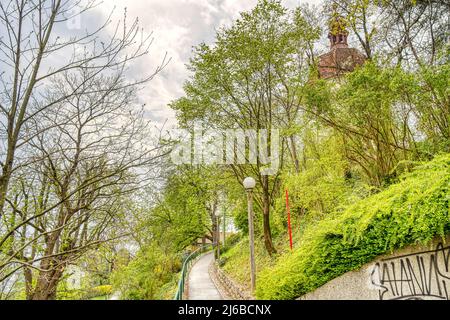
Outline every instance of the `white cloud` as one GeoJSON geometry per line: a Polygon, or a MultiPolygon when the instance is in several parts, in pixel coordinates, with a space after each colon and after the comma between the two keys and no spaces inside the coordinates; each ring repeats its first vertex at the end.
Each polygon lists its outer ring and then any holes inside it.
{"type": "MultiPolygon", "coordinates": [[[[129,19],[139,17],[140,25],[148,32],[153,32],[154,40],[149,56],[132,68],[133,72],[138,73],[150,72],[159,64],[166,53],[172,60],[163,72],[156,77],[142,92],[140,98],[142,102],[146,103],[149,117],[159,123],[167,121],[172,125],[176,124],[174,112],[166,105],[171,101],[183,95],[182,85],[189,75],[185,66],[191,56],[192,48],[202,42],[210,43],[214,40],[215,30],[222,25],[228,25],[239,16],[239,12],[249,10],[256,5],[257,0],[168,0],[164,1],[158,0],[106,0],[97,9],[105,18],[115,6],[116,8],[113,20],[121,19],[126,6],[129,19]]],[[[321,0],[284,0],[283,4],[291,8],[305,2],[320,4],[321,0]]]]}

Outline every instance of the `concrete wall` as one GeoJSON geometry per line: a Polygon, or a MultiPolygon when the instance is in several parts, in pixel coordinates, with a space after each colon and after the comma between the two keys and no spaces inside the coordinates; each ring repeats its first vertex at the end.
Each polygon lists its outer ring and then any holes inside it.
{"type": "Polygon", "coordinates": [[[410,246],[381,257],[357,270],[345,274],[331,281],[319,288],[299,298],[300,300],[307,299],[331,299],[340,300],[344,299],[359,300],[394,300],[427,299],[449,300],[450,296],[450,236],[445,240],[437,239],[427,246],[410,246]]]}

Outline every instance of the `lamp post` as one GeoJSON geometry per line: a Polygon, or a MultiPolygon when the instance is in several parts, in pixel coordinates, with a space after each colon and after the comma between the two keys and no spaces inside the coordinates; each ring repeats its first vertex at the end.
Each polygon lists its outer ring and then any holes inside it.
{"type": "Polygon", "coordinates": [[[243,180],[243,185],[247,193],[248,205],[248,224],[249,234],[250,256],[251,278],[251,289],[253,293],[255,291],[256,277],[256,270],[254,252],[254,233],[253,210],[253,190],[256,184],[256,182],[252,177],[248,177],[243,180]]]}

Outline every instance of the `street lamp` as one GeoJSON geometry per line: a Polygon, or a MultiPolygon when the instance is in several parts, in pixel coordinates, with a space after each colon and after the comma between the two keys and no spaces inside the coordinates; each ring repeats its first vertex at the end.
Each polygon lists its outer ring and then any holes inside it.
{"type": "Polygon", "coordinates": [[[254,233],[253,210],[253,190],[256,184],[255,178],[248,177],[243,180],[243,185],[247,193],[248,205],[248,224],[249,234],[250,256],[251,278],[251,289],[253,293],[255,291],[256,277],[256,272],[254,252],[254,233]]]}

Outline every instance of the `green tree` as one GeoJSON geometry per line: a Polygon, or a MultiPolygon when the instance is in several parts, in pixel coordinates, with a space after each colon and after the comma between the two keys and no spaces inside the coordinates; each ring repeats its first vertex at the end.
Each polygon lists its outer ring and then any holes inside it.
{"type": "MultiPolygon", "coordinates": [[[[189,66],[194,75],[184,86],[186,96],[174,102],[171,106],[178,111],[178,117],[182,125],[187,126],[200,122],[215,130],[238,129],[264,129],[269,131],[267,150],[270,155],[272,139],[271,129],[282,127],[297,127],[296,119],[300,109],[301,99],[298,93],[301,87],[307,80],[313,53],[313,42],[319,35],[320,28],[311,24],[313,20],[305,18],[304,13],[301,9],[291,13],[277,1],[260,0],[252,11],[241,13],[240,18],[229,28],[222,28],[217,32],[215,45],[200,44],[196,49],[189,66]]],[[[258,160],[256,165],[229,165],[239,183],[247,175],[256,176],[259,185],[256,193],[256,202],[262,211],[263,230],[265,246],[269,254],[275,253],[275,249],[272,240],[270,221],[270,213],[274,198],[279,189],[280,183],[279,171],[272,176],[262,173],[266,166],[258,160]]],[[[288,147],[294,164],[298,166],[298,152],[292,136],[295,129],[283,137],[282,148],[288,147]]],[[[285,158],[281,157],[279,166],[283,167],[285,158]]]]}

